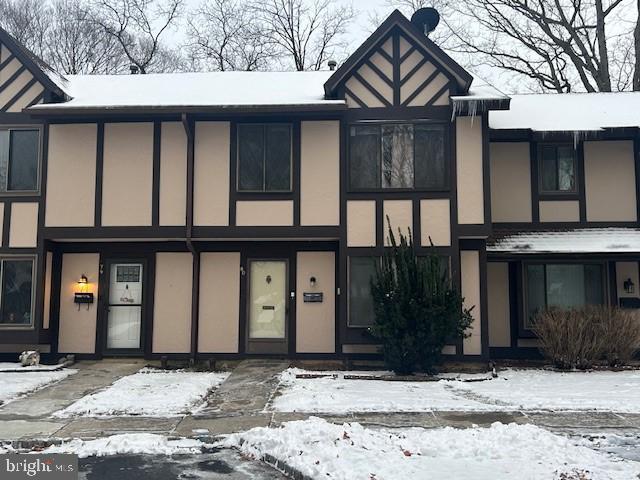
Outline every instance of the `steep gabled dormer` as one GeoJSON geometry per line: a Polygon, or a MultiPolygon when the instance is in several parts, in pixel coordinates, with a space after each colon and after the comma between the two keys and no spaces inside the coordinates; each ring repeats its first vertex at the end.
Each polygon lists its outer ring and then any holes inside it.
{"type": "Polygon", "coordinates": [[[471,84],[473,77],[453,60],[400,12],[396,10],[383,23],[325,83],[325,95],[329,98],[344,98],[350,108],[428,107],[433,106],[450,106],[450,95],[463,95],[467,93],[471,84]]]}

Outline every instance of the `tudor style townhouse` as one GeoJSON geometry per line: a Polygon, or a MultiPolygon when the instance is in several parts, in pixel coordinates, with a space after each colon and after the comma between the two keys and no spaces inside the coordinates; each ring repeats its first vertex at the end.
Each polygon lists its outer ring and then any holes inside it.
{"type": "Polygon", "coordinates": [[[337,70],[317,72],[240,72],[61,77],[0,30],[0,352],[15,353],[27,348],[94,359],[117,355],[180,358],[240,358],[253,355],[274,355],[301,358],[338,358],[376,355],[377,347],[366,329],[374,321],[368,281],[387,244],[386,217],[394,228],[411,229],[418,254],[438,253],[474,315],[470,336],[446,346],[444,353],[460,360],[526,356],[536,352],[530,321],[534,312],[548,305],[619,304],[629,308],[639,307],[638,152],[640,148],[640,93],[506,96],[457,64],[397,10],[337,70]]]}

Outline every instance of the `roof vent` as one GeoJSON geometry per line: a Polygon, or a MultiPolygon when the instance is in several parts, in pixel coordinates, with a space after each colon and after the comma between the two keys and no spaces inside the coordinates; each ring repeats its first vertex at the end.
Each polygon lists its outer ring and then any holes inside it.
{"type": "Polygon", "coordinates": [[[328,62],[328,66],[331,71],[333,71],[335,70],[337,66],[337,62],[334,60],[329,60],[328,62]]]}
{"type": "Polygon", "coordinates": [[[411,22],[424,32],[426,36],[436,28],[439,23],[440,19],[439,12],[434,8],[428,7],[419,9],[411,16],[411,22]]]}
{"type": "Polygon", "coordinates": [[[139,73],[139,68],[137,65],[131,64],[129,68],[130,68],[130,73],[131,75],[135,75],[139,73]]]}

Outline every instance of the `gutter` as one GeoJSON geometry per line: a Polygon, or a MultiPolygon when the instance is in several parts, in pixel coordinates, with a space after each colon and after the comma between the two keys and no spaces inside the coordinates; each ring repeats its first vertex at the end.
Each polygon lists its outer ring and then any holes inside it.
{"type": "Polygon", "coordinates": [[[192,234],[193,230],[194,196],[195,142],[194,125],[191,119],[187,113],[182,113],[181,120],[187,139],[187,179],[186,220],[186,225],[185,240],[187,249],[191,252],[193,261],[192,266],[192,293],[191,316],[191,324],[190,359],[191,363],[195,363],[198,346],[199,324],[199,303],[200,281],[200,254],[193,243],[192,234]]]}

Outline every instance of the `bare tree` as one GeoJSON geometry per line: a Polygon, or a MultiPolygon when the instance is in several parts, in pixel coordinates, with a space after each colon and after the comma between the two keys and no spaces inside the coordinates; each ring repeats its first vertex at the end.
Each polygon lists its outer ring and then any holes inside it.
{"type": "MultiPolygon", "coordinates": [[[[640,26],[637,8],[633,8],[632,0],[468,0],[464,1],[442,0],[444,27],[450,35],[444,46],[466,56],[467,61],[472,64],[493,66],[531,80],[539,89],[563,92],[582,90],[589,92],[625,89],[640,90],[640,26]]],[[[392,0],[389,2],[408,11],[420,0],[392,0]]]]}
{"type": "Polygon", "coordinates": [[[267,41],[278,47],[281,60],[287,65],[292,65],[297,71],[308,70],[320,70],[329,58],[343,53],[346,48],[345,36],[348,27],[354,18],[354,10],[349,6],[338,6],[331,0],[256,0],[251,5],[262,25],[267,41]]]}
{"type": "Polygon", "coordinates": [[[117,41],[112,37],[95,28],[93,21],[94,15],[90,8],[80,0],[58,0],[53,3],[52,10],[53,14],[48,36],[46,59],[59,73],[68,74],[110,74],[122,72],[127,68],[127,59],[117,41]]]}
{"type": "Polygon", "coordinates": [[[0,26],[10,33],[18,42],[38,56],[44,57],[47,49],[47,36],[49,31],[52,18],[52,13],[49,4],[40,0],[0,0],[0,26]]]}
{"type": "Polygon", "coordinates": [[[189,18],[187,24],[188,49],[191,61],[197,69],[204,68],[221,71],[232,70],[263,70],[269,67],[276,55],[276,46],[269,42],[261,25],[255,18],[252,11],[236,0],[208,0],[202,2],[189,18]]]}
{"type": "Polygon", "coordinates": [[[161,37],[171,28],[175,26],[183,10],[184,0],[94,0],[95,14],[94,22],[106,33],[117,41],[131,64],[137,67],[140,73],[146,73],[151,70],[160,72],[180,69],[181,59],[179,53],[168,48],[161,43],[161,37]]]}

